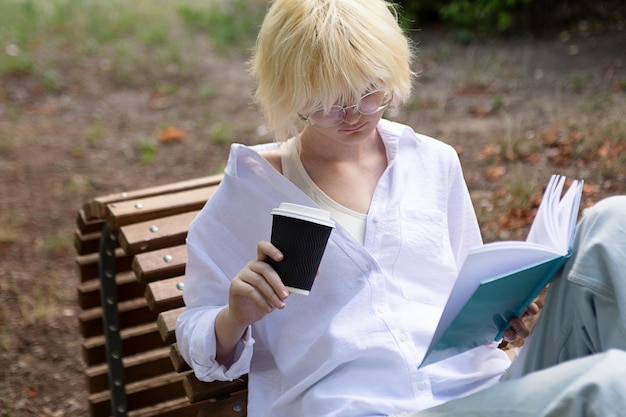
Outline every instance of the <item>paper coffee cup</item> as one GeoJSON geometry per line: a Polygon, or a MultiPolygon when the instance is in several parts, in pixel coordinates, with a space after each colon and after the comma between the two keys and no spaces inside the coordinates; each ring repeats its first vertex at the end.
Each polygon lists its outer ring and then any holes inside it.
{"type": "Polygon", "coordinates": [[[273,219],[271,237],[271,242],[285,255],[279,263],[268,258],[268,263],[274,268],[289,291],[298,294],[308,295],[311,289],[331,232],[335,225],[328,211],[306,206],[289,203],[281,203],[279,207],[272,210],[273,219]]]}

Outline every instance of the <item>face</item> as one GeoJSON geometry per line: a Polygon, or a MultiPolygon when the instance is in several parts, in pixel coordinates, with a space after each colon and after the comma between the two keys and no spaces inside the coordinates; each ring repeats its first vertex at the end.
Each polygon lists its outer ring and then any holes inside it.
{"type": "Polygon", "coordinates": [[[301,119],[307,122],[306,130],[314,130],[317,136],[322,136],[332,138],[341,142],[348,142],[353,143],[361,138],[367,138],[373,133],[384,111],[389,105],[393,97],[392,91],[381,89],[369,92],[362,96],[358,103],[347,106],[342,106],[336,105],[332,107],[326,112],[322,109],[308,113],[307,116],[299,115],[301,119]]]}

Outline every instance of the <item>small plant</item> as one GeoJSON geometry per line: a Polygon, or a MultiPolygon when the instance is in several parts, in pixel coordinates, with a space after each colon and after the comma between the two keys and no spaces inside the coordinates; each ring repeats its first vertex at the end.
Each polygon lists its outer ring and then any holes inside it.
{"type": "Polygon", "coordinates": [[[0,75],[17,76],[25,76],[33,74],[35,71],[36,66],[34,60],[30,54],[20,52],[20,54],[12,56],[8,55],[0,55],[0,75]]]}
{"type": "Polygon", "coordinates": [[[160,95],[164,96],[169,95],[173,95],[177,93],[180,89],[178,85],[170,83],[165,82],[161,82],[157,84],[156,88],[156,92],[160,95]]]}
{"type": "Polygon", "coordinates": [[[583,91],[587,83],[587,81],[588,77],[584,74],[576,73],[577,74],[573,74],[569,77],[568,84],[572,91],[579,93],[583,91]]]}
{"type": "Polygon", "coordinates": [[[491,109],[494,110],[498,110],[504,107],[504,99],[502,94],[498,93],[491,95],[491,109]]]}
{"type": "Polygon", "coordinates": [[[17,147],[17,145],[12,137],[3,135],[0,135],[0,155],[7,155],[14,151],[17,147]]]}
{"type": "Polygon", "coordinates": [[[157,141],[151,138],[143,138],[139,143],[137,147],[139,154],[139,159],[142,163],[147,165],[151,165],[155,163],[158,151],[158,145],[157,141]]]}
{"type": "Polygon", "coordinates": [[[104,139],[105,133],[103,123],[101,119],[97,119],[93,121],[86,134],[87,143],[92,147],[96,147],[104,139]]]}
{"type": "Polygon", "coordinates": [[[57,70],[53,69],[48,69],[43,72],[42,77],[42,81],[43,85],[47,91],[52,92],[59,92],[65,87],[65,83],[62,77],[57,70]]]}
{"type": "Polygon", "coordinates": [[[528,177],[527,170],[521,164],[516,164],[513,168],[508,184],[507,189],[510,197],[509,204],[509,208],[514,209],[526,209],[530,208],[532,199],[533,191],[535,189],[535,185],[528,177]]]}
{"type": "Polygon", "coordinates": [[[3,222],[0,226],[0,247],[5,246],[11,245],[18,242],[20,238],[19,232],[13,225],[9,223],[3,222]]]}
{"type": "Polygon", "coordinates": [[[216,88],[211,84],[209,83],[204,83],[199,87],[198,92],[198,98],[202,100],[209,100],[215,97],[217,94],[216,88]]]}
{"type": "Polygon", "coordinates": [[[70,252],[73,244],[73,240],[71,236],[63,233],[46,236],[43,242],[42,249],[45,255],[52,257],[61,257],[70,252]]]}
{"type": "Polygon", "coordinates": [[[213,143],[222,145],[231,143],[234,138],[234,130],[230,124],[226,123],[217,123],[212,126],[210,130],[210,136],[213,143]]]}
{"type": "Polygon", "coordinates": [[[484,91],[489,92],[502,69],[503,65],[503,59],[495,54],[492,53],[485,57],[471,55],[469,60],[468,65],[462,80],[463,83],[461,88],[470,91],[484,91]]]}

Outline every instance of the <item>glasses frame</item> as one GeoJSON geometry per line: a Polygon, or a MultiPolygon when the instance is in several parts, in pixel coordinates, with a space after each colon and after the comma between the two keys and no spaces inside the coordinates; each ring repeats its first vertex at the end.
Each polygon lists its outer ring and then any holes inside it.
{"type": "Polygon", "coordinates": [[[335,108],[342,110],[343,116],[337,123],[328,126],[320,125],[311,120],[310,115],[323,109],[313,111],[306,117],[299,113],[297,114],[301,120],[314,127],[325,129],[337,127],[345,121],[348,111],[354,109],[362,115],[368,116],[373,115],[382,111],[389,107],[393,99],[393,91],[386,89],[377,89],[363,95],[359,101],[359,103],[344,107],[335,105],[330,108],[329,112],[335,108]],[[374,112],[365,112],[361,111],[360,106],[363,100],[369,96],[381,92],[389,92],[389,97],[387,103],[378,107],[374,112]]]}

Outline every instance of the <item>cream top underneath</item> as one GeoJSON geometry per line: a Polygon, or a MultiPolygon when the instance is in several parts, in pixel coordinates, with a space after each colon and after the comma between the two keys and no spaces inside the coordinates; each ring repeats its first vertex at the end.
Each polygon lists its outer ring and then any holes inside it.
{"type": "Polygon", "coordinates": [[[282,144],[281,149],[282,174],[299,188],[322,208],[330,212],[335,221],[339,223],[358,241],[362,244],[364,243],[366,227],[367,215],[352,210],[338,203],[327,195],[315,184],[306,171],[300,159],[297,138],[292,138],[282,144]]]}

